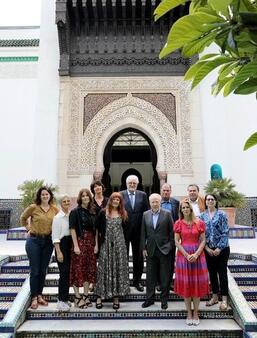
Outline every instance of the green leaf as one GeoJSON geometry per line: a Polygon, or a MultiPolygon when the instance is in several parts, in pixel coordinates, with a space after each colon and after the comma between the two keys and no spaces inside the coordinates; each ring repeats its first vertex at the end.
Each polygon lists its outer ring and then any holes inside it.
{"type": "Polygon", "coordinates": [[[231,58],[222,56],[220,56],[213,60],[206,62],[205,63],[198,71],[196,74],[192,84],[192,89],[197,85],[212,71],[219,66],[225,63],[231,62],[231,58]]]}
{"type": "Polygon", "coordinates": [[[190,57],[196,54],[199,54],[215,40],[216,32],[211,32],[213,33],[208,34],[204,37],[201,37],[197,40],[195,40],[185,45],[182,50],[182,55],[184,55],[186,57],[190,57]]]}
{"type": "Polygon", "coordinates": [[[168,37],[167,42],[162,50],[160,54],[160,58],[161,58],[182,47],[187,43],[197,39],[205,33],[216,27],[211,23],[215,23],[221,20],[219,17],[213,16],[203,13],[196,13],[194,14],[188,15],[181,18],[175,22],[170,31],[168,37]]]}
{"type": "Polygon", "coordinates": [[[218,79],[216,83],[212,87],[212,94],[215,96],[217,96],[225,85],[226,85],[226,83],[232,79],[234,78],[230,77],[227,77],[225,78],[221,79],[223,80],[218,79]]]}
{"type": "Polygon", "coordinates": [[[228,94],[229,88],[231,84],[231,82],[235,79],[233,77],[228,81],[227,82],[224,87],[223,92],[223,96],[225,96],[225,98],[228,94]]]}
{"type": "Polygon", "coordinates": [[[250,136],[247,140],[244,146],[244,150],[243,148],[244,151],[256,145],[257,145],[257,132],[256,132],[250,136]]]}
{"type": "Polygon", "coordinates": [[[202,66],[205,62],[201,61],[198,61],[198,62],[191,66],[188,70],[184,76],[185,81],[186,80],[189,80],[194,77],[197,72],[202,66]]]}
{"type": "Polygon", "coordinates": [[[234,0],[208,0],[208,5],[212,7],[216,12],[221,13],[219,12],[226,14],[228,11],[228,7],[232,2],[234,0]]]}
{"type": "Polygon", "coordinates": [[[160,17],[161,17],[167,13],[167,12],[180,5],[184,5],[188,0],[163,0],[158,6],[155,10],[154,13],[154,18],[156,22],[160,17]]]}
{"type": "Polygon", "coordinates": [[[199,60],[200,61],[204,61],[204,60],[212,58],[221,54],[213,53],[208,53],[210,54],[206,54],[202,56],[199,60]]]}
{"type": "Polygon", "coordinates": [[[240,6],[239,10],[242,11],[246,10],[252,12],[257,12],[257,8],[256,4],[254,5],[251,1],[247,0],[241,0],[240,2],[240,6]]]}
{"type": "Polygon", "coordinates": [[[242,84],[243,85],[238,86],[236,90],[234,92],[235,94],[246,95],[257,92],[257,78],[252,78],[250,79],[242,84]]]}
{"type": "Polygon", "coordinates": [[[223,66],[219,71],[219,80],[222,80],[229,75],[232,71],[237,69],[236,66],[237,68],[238,61],[236,62],[232,62],[223,66]]]}
{"type": "Polygon", "coordinates": [[[231,83],[229,88],[226,89],[228,89],[227,94],[228,95],[232,92],[239,86],[244,82],[250,77],[257,73],[257,60],[255,60],[241,67],[234,79],[231,83]]]}
{"type": "Polygon", "coordinates": [[[199,10],[199,8],[205,6],[207,4],[208,0],[192,0],[189,8],[189,13],[191,14],[199,10]]]}

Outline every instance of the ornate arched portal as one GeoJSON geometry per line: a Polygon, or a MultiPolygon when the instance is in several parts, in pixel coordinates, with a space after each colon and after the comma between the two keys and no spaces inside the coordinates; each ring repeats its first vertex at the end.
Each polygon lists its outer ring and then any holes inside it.
{"type": "Polygon", "coordinates": [[[165,181],[167,176],[176,178],[180,175],[187,175],[192,173],[192,162],[190,116],[188,95],[189,89],[181,78],[164,79],[148,78],[130,78],[90,79],[75,79],[63,81],[61,85],[60,108],[59,153],[59,175],[58,182],[60,189],[73,193],[80,187],[90,184],[94,176],[98,178],[102,177],[104,170],[104,164],[103,157],[106,146],[112,137],[126,128],[133,128],[146,135],[152,142],[157,154],[156,168],[161,184],[165,181]],[[90,96],[101,101],[102,106],[87,115],[86,99],[90,96]],[[163,96],[172,96],[175,104],[172,108],[169,104],[163,105],[163,96]],[[176,117],[173,122],[168,115],[170,111],[176,117]],[[119,97],[110,102],[108,96],[119,97]],[[154,104],[153,95],[160,104],[154,104]],[[85,117],[88,118],[85,125],[85,117]]]}

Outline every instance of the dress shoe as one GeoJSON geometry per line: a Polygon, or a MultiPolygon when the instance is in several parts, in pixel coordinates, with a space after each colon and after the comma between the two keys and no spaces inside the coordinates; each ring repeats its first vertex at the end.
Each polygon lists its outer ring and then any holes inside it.
{"type": "Polygon", "coordinates": [[[162,302],[161,305],[161,309],[163,310],[167,310],[168,309],[168,305],[167,302],[162,302]]]}
{"type": "Polygon", "coordinates": [[[142,284],[138,283],[133,285],[135,286],[134,287],[138,290],[136,291],[143,292],[144,290],[144,286],[143,288],[142,284]]]}
{"type": "Polygon", "coordinates": [[[152,300],[147,300],[142,303],[142,308],[146,308],[154,304],[154,301],[152,300]]]}

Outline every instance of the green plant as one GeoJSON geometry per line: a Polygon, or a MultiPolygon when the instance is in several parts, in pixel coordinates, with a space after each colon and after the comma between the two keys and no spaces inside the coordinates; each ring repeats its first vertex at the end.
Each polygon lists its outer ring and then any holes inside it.
{"type": "MultiPolygon", "coordinates": [[[[189,14],[182,17],[173,24],[168,35],[166,43],[160,53],[160,58],[164,57],[180,48],[183,56],[187,57],[191,57],[203,52],[205,48],[214,43],[218,48],[216,53],[204,55],[191,66],[185,75],[185,79],[192,81],[192,89],[197,86],[211,71],[218,69],[216,80],[212,87],[212,95],[218,95],[221,91],[225,97],[232,93],[244,95],[255,93],[257,98],[257,0],[162,0],[154,13],[156,21],[169,11],[179,6],[190,2],[189,14]]],[[[245,150],[257,144],[257,137],[255,132],[246,142],[244,149],[245,150]]]]}
{"type": "Polygon", "coordinates": [[[24,181],[21,185],[18,186],[18,189],[21,193],[21,203],[23,208],[27,207],[34,202],[36,195],[36,191],[43,186],[46,186],[51,189],[52,192],[54,193],[58,191],[58,187],[51,184],[48,184],[43,181],[45,180],[41,180],[35,179],[37,180],[28,180],[24,181]]]}
{"type": "Polygon", "coordinates": [[[220,207],[231,207],[240,208],[244,206],[245,204],[245,197],[243,194],[236,191],[235,188],[236,187],[231,178],[225,178],[221,179],[218,179],[210,180],[206,185],[204,188],[206,194],[213,194],[217,197],[219,204],[220,207]]]}

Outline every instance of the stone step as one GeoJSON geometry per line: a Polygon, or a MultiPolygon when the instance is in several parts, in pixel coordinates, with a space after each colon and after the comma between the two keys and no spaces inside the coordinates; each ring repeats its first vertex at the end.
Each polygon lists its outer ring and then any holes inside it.
{"type": "Polygon", "coordinates": [[[232,273],[232,275],[234,278],[236,282],[239,286],[244,285],[252,285],[256,286],[257,284],[257,272],[249,272],[245,273],[241,272],[235,272],[237,273],[232,273]]]}
{"type": "MultiPolygon", "coordinates": [[[[56,302],[51,303],[47,306],[39,306],[37,310],[28,309],[27,314],[27,320],[38,319],[48,320],[51,319],[121,319],[150,319],[148,318],[157,319],[182,319],[186,317],[186,312],[184,302],[176,301],[171,301],[167,303],[169,306],[167,310],[162,310],[159,302],[155,302],[155,304],[145,309],[141,308],[142,302],[121,302],[119,310],[115,311],[112,307],[112,302],[103,302],[103,308],[98,310],[94,305],[85,309],[79,309],[74,307],[73,306],[69,312],[59,312],[56,307],[56,302]]],[[[233,313],[231,308],[227,311],[220,312],[218,305],[215,305],[210,308],[205,306],[205,302],[200,302],[200,318],[205,319],[233,319],[233,313]]]]}
{"type": "Polygon", "coordinates": [[[118,320],[113,319],[107,320],[90,320],[85,321],[75,320],[72,321],[59,319],[60,320],[47,320],[43,322],[38,320],[28,320],[18,328],[16,337],[23,338],[58,338],[62,337],[87,338],[141,338],[147,337],[152,338],[184,338],[188,337],[197,338],[206,338],[210,337],[214,338],[242,338],[243,334],[241,329],[235,321],[231,319],[202,319],[199,326],[187,326],[184,319],[167,319],[149,320],[145,319],[129,320],[122,319],[118,320]]]}
{"type": "MultiPolygon", "coordinates": [[[[10,307],[12,303],[13,302],[4,301],[0,301],[0,319],[2,320],[6,313],[10,307]]],[[[1,338],[1,334],[0,336],[1,338]]]]}
{"type": "Polygon", "coordinates": [[[229,270],[233,273],[240,273],[257,272],[257,265],[255,262],[251,261],[235,259],[230,259],[228,263],[229,270]]]}
{"type": "Polygon", "coordinates": [[[250,301],[251,300],[257,300],[257,285],[243,285],[239,286],[239,287],[243,294],[246,299],[246,300],[250,301]]]}
{"type": "Polygon", "coordinates": [[[8,286],[14,286],[21,287],[26,279],[29,275],[28,273],[26,274],[21,274],[17,273],[13,274],[7,274],[3,273],[1,274],[0,275],[0,285],[1,287],[8,286]]]}
{"type": "Polygon", "coordinates": [[[15,298],[19,291],[20,291],[21,287],[15,286],[7,286],[3,287],[4,286],[0,287],[0,301],[12,302],[15,298]]]}
{"type": "MultiPolygon", "coordinates": [[[[120,297],[120,299],[127,302],[136,301],[141,301],[143,302],[146,298],[146,289],[144,286],[144,292],[140,292],[135,289],[134,287],[130,287],[130,294],[126,296],[122,297],[120,297]]],[[[58,288],[56,287],[45,287],[43,291],[43,293],[47,300],[51,302],[55,302],[57,300],[58,296],[58,288]]],[[[169,300],[172,301],[183,301],[183,299],[172,291],[170,291],[169,296],[169,300]]],[[[70,287],[69,294],[69,300],[72,301],[74,300],[74,291],[72,287],[70,287]]],[[[96,300],[96,295],[92,292],[90,295],[91,300],[94,301],[96,300]]],[[[155,296],[158,301],[160,300],[160,293],[156,291],[156,295],[155,296]]],[[[206,301],[209,297],[204,297],[201,299],[206,301]]],[[[81,290],[82,292],[82,287],[81,290]]]]}

